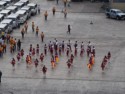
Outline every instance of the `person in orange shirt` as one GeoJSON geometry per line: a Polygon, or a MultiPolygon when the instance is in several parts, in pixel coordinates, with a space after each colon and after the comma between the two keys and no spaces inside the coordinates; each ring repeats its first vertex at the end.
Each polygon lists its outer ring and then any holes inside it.
{"type": "Polygon", "coordinates": [[[33,21],[32,24],[32,32],[34,32],[35,25],[33,21]]]}
{"type": "Polygon", "coordinates": [[[38,36],[39,31],[39,27],[37,25],[36,30],[36,35],[38,36]]]}
{"type": "Polygon", "coordinates": [[[44,40],[44,34],[45,33],[41,32],[41,37],[42,43],[44,40]]]}

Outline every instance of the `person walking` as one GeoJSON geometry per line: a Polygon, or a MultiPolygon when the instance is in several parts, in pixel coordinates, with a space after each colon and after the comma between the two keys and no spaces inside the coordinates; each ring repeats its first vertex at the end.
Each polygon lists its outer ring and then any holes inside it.
{"type": "Polygon", "coordinates": [[[40,4],[38,7],[38,12],[40,15],[40,4]]]}
{"type": "Polygon", "coordinates": [[[67,6],[70,7],[70,4],[71,0],[67,0],[67,6]]]}
{"type": "Polygon", "coordinates": [[[33,21],[32,24],[32,32],[34,32],[35,25],[33,21]]]}
{"type": "Polygon", "coordinates": [[[68,25],[68,29],[67,34],[71,34],[71,25],[68,25]]]}
{"type": "Polygon", "coordinates": [[[47,69],[45,65],[44,65],[42,69],[44,75],[46,75],[47,69]]]}
{"type": "Polygon", "coordinates": [[[21,49],[21,45],[22,41],[21,43],[20,39],[18,39],[17,46],[17,50],[20,51],[21,49]]]}
{"type": "Polygon", "coordinates": [[[52,9],[53,15],[54,17],[56,10],[56,8],[54,7],[52,9]]]}
{"type": "Polygon", "coordinates": [[[37,25],[36,30],[36,36],[38,36],[39,31],[39,27],[37,25]]]}
{"type": "Polygon", "coordinates": [[[27,33],[28,27],[27,21],[26,21],[24,26],[25,30],[25,33],[27,33]]]}
{"type": "Polygon", "coordinates": [[[0,69],[0,83],[1,83],[2,71],[0,69]]]}
{"type": "Polygon", "coordinates": [[[67,18],[67,10],[65,9],[63,13],[64,13],[64,18],[67,18]]]}
{"type": "Polygon", "coordinates": [[[63,0],[64,4],[64,6],[65,8],[67,4],[67,0],[63,0]]]}
{"type": "Polygon", "coordinates": [[[45,33],[41,32],[41,37],[42,43],[44,40],[44,34],[45,33]]]}
{"type": "Polygon", "coordinates": [[[47,21],[48,14],[46,10],[44,14],[45,18],[45,21],[47,21]]]}
{"type": "Polygon", "coordinates": [[[24,38],[24,32],[25,32],[23,27],[21,31],[22,38],[24,38]]]}

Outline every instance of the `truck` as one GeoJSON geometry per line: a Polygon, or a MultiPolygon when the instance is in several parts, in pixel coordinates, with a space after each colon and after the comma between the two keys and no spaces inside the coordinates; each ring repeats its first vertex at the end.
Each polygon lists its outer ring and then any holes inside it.
{"type": "Polygon", "coordinates": [[[107,8],[105,12],[106,16],[109,18],[113,18],[119,20],[124,19],[125,21],[125,12],[124,14],[121,10],[117,9],[109,9],[107,8]]]}

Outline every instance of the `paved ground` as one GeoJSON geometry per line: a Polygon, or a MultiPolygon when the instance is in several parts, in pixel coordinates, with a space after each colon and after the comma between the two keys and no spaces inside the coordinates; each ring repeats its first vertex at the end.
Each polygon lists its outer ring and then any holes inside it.
{"type": "MultiPolygon", "coordinates": [[[[55,37],[60,41],[65,40],[66,44],[70,38],[73,45],[77,39],[79,45],[83,41],[86,47],[88,41],[92,42],[96,49],[96,55],[95,64],[92,71],[87,70],[87,64],[88,60],[86,55],[82,58],[78,56],[75,58],[74,65],[70,72],[68,70],[65,62],[69,59],[64,54],[60,57],[60,61],[56,68],[57,69],[51,70],[50,57],[49,53],[45,58],[44,63],[47,67],[48,71],[45,79],[41,71],[41,67],[38,68],[38,72],[36,72],[33,65],[27,69],[26,66],[25,61],[22,60],[21,63],[16,65],[15,71],[13,71],[11,66],[10,61],[12,57],[17,57],[15,52],[12,56],[7,49],[7,52],[2,59],[0,57],[0,68],[3,73],[2,83],[0,86],[0,94],[124,94],[125,90],[125,71],[124,67],[125,67],[124,61],[125,51],[125,34],[124,29],[125,21],[119,21],[112,19],[107,19],[103,13],[69,13],[67,19],[64,19],[64,15],[60,12],[57,12],[53,18],[51,11],[49,11],[48,21],[46,22],[44,21],[43,12],[42,10],[41,14],[34,17],[27,22],[30,26],[32,21],[36,23],[34,24],[39,26],[41,31],[45,32],[45,39],[44,43],[41,43],[40,38],[35,36],[35,33],[31,33],[31,27],[29,26],[28,34],[26,34],[24,39],[21,39],[22,43],[22,47],[25,51],[25,55],[27,55],[29,46],[32,43],[35,48],[37,43],[39,43],[41,52],[43,52],[43,48],[44,44],[49,42],[50,40],[54,40],[55,37]],[[103,73],[100,66],[103,57],[105,56],[110,49],[112,55],[111,62],[103,73]],[[72,25],[71,35],[66,34],[68,24],[72,25]],[[94,24],[92,25],[89,24],[92,19],[94,24]]],[[[21,38],[20,30],[18,29],[11,34],[17,39],[21,38]]],[[[46,6],[46,9],[50,10],[54,3],[53,1],[47,2],[43,1],[46,6]]],[[[41,1],[36,1],[39,2],[41,1]]],[[[42,1],[41,4],[42,6],[42,1]]]]}

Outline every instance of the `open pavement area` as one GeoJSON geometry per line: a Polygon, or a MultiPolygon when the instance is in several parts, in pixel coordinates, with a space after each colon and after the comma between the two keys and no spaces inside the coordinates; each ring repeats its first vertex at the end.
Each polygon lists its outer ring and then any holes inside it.
{"type": "Polygon", "coordinates": [[[52,41],[56,38],[60,42],[65,41],[65,44],[67,44],[69,39],[71,40],[72,47],[77,40],[78,42],[78,56],[74,58],[74,62],[73,66],[70,71],[67,67],[66,60],[67,62],[68,58],[64,52],[59,58],[60,59],[55,69],[51,69],[51,62],[50,64],[51,57],[49,53],[48,53],[43,62],[48,69],[45,77],[41,70],[41,66],[38,66],[38,72],[32,64],[29,69],[26,66],[25,59],[21,60],[20,64],[16,64],[14,71],[10,63],[12,58],[16,58],[17,52],[11,54],[9,51],[9,44],[7,47],[7,51],[0,60],[0,69],[3,73],[2,80],[0,87],[0,94],[124,94],[125,92],[125,20],[121,21],[113,19],[108,19],[105,15],[100,8],[101,3],[82,2],[82,3],[71,3],[71,7],[68,8],[67,18],[65,20],[64,15],[61,11],[64,8],[61,0],[57,6],[56,1],[36,0],[30,0],[33,2],[39,4],[41,9],[41,13],[31,18],[28,22],[28,31],[25,35],[23,40],[20,32],[22,28],[21,26],[20,29],[15,29],[11,36],[17,39],[21,39],[22,44],[22,48],[23,48],[25,52],[24,58],[29,52],[29,47],[32,43],[34,48],[38,43],[40,46],[40,52],[43,52],[45,43],[47,44],[52,41]],[[96,54],[95,59],[95,63],[91,71],[87,67],[88,60],[86,52],[83,57],[79,56],[80,49],[80,45],[83,40],[84,45],[86,50],[88,42],[89,40],[95,47],[96,54]],[[32,31],[31,25],[34,20],[35,26],[39,26],[40,32],[44,32],[45,36],[45,39],[43,43],[41,42],[40,33],[38,37],[32,31]],[[104,56],[107,55],[108,51],[110,51],[112,56],[110,62],[106,67],[104,71],[100,67],[104,56]],[[69,23],[72,27],[70,36],[66,32],[69,23]],[[56,6],[58,12],[55,13],[55,16],[53,16],[52,11],[52,6],[56,6]],[[45,10],[48,10],[48,19],[46,22],[44,19],[44,14],[45,10]],[[92,20],[93,24],[89,24],[92,20]]]}

